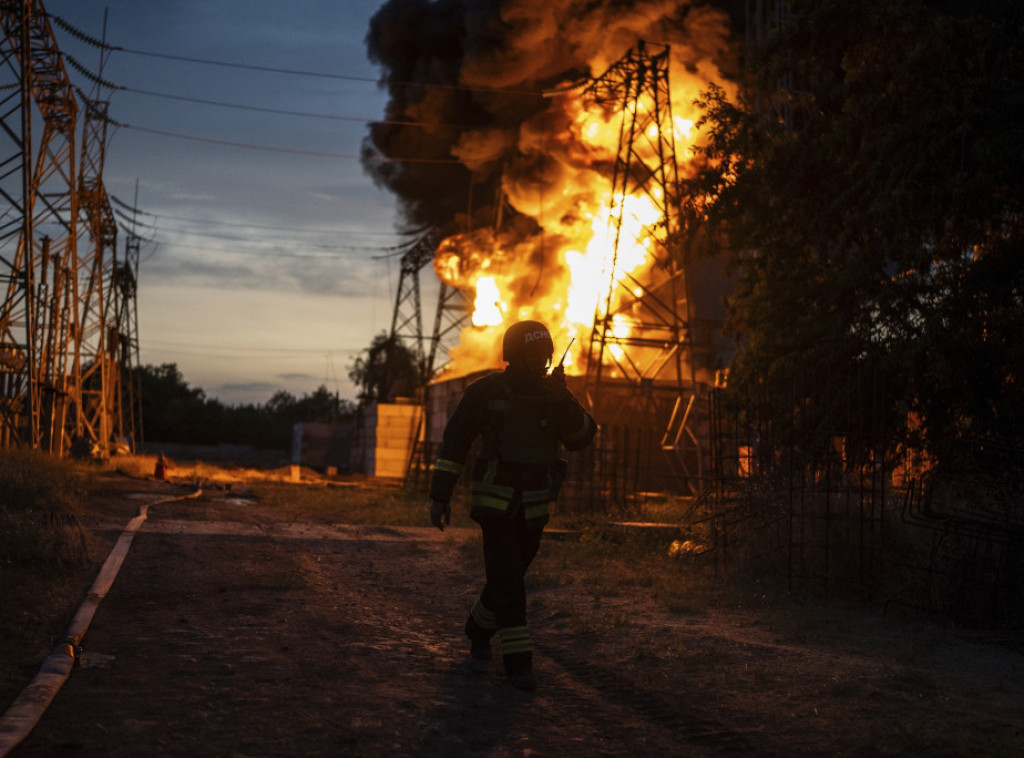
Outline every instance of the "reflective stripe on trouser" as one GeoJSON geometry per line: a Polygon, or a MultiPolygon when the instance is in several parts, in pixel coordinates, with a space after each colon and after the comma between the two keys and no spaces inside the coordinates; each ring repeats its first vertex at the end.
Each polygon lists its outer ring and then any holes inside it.
{"type": "Polygon", "coordinates": [[[434,470],[447,472],[459,476],[464,468],[464,464],[444,458],[438,458],[434,465],[434,470]]]}
{"type": "Polygon", "coordinates": [[[527,625],[520,626],[508,627],[499,629],[499,633],[501,642],[501,651],[503,656],[509,656],[521,653],[527,653],[532,651],[532,643],[529,631],[527,625]]]}
{"type": "Polygon", "coordinates": [[[485,630],[493,630],[497,629],[497,624],[495,614],[484,606],[482,602],[478,599],[473,605],[470,612],[470,616],[477,626],[485,630]]]}

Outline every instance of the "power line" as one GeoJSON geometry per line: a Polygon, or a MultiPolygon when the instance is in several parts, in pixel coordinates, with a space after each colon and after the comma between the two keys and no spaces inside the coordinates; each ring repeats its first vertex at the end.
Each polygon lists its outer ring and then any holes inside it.
{"type": "Polygon", "coordinates": [[[123,52],[127,54],[206,65],[272,73],[368,83],[376,85],[383,83],[394,85],[501,94],[520,95],[541,98],[544,93],[539,90],[527,90],[487,87],[476,87],[464,85],[405,81],[308,71],[252,64],[247,64],[140,50],[107,44],[85,34],[62,18],[51,15],[50,17],[63,29],[73,36],[88,44],[109,51],[123,52]]]}
{"type": "Polygon", "coordinates": [[[401,126],[420,126],[436,128],[441,126],[459,129],[470,128],[466,125],[450,124],[435,122],[400,120],[372,119],[366,118],[280,109],[219,101],[140,89],[124,86],[116,86],[117,90],[131,93],[172,100],[227,108],[272,114],[370,124],[379,124],[401,126]]]}
{"type": "Polygon", "coordinates": [[[274,354],[279,355],[300,354],[349,353],[360,352],[363,348],[342,347],[324,348],[308,348],[280,347],[227,345],[199,344],[188,342],[180,342],[146,339],[146,347],[163,345],[168,350],[180,347],[203,350],[214,350],[221,354],[226,351],[249,353],[256,355],[274,354]]]}
{"type": "Polygon", "coordinates": [[[111,120],[116,126],[136,131],[198,142],[264,151],[324,158],[352,160],[359,160],[374,163],[410,163],[460,165],[461,161],[457,159],[405,158],[389,158],[351,154],[334,153],[277,147],[210,138],[130,125],[111,120]]]}
{"type": "MultiPolygon", "coordinates": [[[[319,253],[263,252],[225,248],[217,248],[189,245],[167,240],[163,240],[158,243],[168,247],[194,250],[200,252],[204,252],[243,255],[259,258],[301,258],[335,260],[345,259],[352,257],[342,254],[319,253]]],[[[325,249],[342,250],[353,252],[378,251],[382,248],[367,247],[314,245],[302,244],[302,247],[316,247],[325,249]]],[[[227,241],[232,241],[230,237],[227,241]]]]}
{"type": "MultiPolygon", "coordinates": [[[[287,237],[263,237],[257,238],[241,236],[236,236],[169,227],[159,227],[160,232],[217,239],[238,242],[252,242],[256,241],[265,242],[289,243],[296,244],[294,239],[287,237]]],[[[386,246],[378,245],[372,246],[350,245],[331,243],[316,243],[306,242],[296,243],[306,247],[313,247],[330,250],[345,249],[364,251],[389,252],[393,251],[400,253],[414,246],[417,241],[405,242],[396,245],[386,246]]]]}
{"type": "Polygon", "coordinates": [[[316,234],[327,234],[373,236],[406,236],[421,235],[424,230],[420,230],[404,232],[391,232],[356,230],[328,229],[315,229],[307,227],[291,227],[285,226],[252,224],[244,222],[236,222],[180,216],[162,213],[156,214],[149,214],[163,219],[176,220],[205,224],[213,224],[225,226],[235,226],[248,228],[316,234]]]}
{"type": "Polygon", "coordinates": [[[109,49],[130,54],[199,64],[291,75],[334,79],[348,81],[370,83],[377,85],[382,83],[401,86],[434,88],[448,90],[517,95],[541,98],[545,95],[541,90],[526,90],[438,83],[420,82],[365,77],[290,69],[251,64],[245,64],[146,51],[120,47],[112,47],[109,49]]]}
{"type": "Polygon", "coordinates": [[[222,67],[318,78],[324,78],[378,84],[380,79],[368,77],[358,77],[349,75],[291,69],[252,64],[247,64],[171,54],[140,50],[116,46],[107,46],[110,50],[133,55],[222,67]]]}

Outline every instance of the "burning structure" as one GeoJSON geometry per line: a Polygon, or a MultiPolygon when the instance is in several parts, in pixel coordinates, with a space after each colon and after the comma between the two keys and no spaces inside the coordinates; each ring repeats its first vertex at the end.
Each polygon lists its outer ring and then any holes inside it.
{"type": "Polygon", "coordinates": [[[789,588],[882,592],[891,601],[987,623],[1020,623],[1020,475],[1014,353],[1021,290],[1010,285],[1019,228],[1019,176],[1004,174],[1007,137],[1004,83],[1020,20],[999,7],[969,17],[930,7],[903,30],[921,53],[903,70],[898,52],[881,64],[876,53],[887,41],[839,3],[819,15],[792,13],[792,3],[758,0],[744,3],[745,42],[760,53],[744,92],[758,137],[751,161],[768,164],[751,178],[700,163],[703,140],[691,102],[713,82],[734,102],[729,18],[714,7],[686,0],[389,0],[375,18],[367,41],[392,97],[385,122],[375,125],[365,146],[366,167],[402,200],[409,224],[439,235],[432,258],[446,306],[457,301],[466,318],[450,362],[428,390],[428,458],[451,404],[475,373],[498,368],[498,336],[507,324],[526,317],[546,322],[562,346],[573,340],[569,377],[602,426],[592,457],[569,470],[587,472],[569,491],[595,503],[635,503],[645,491],[709,484],[696,506],[716,568],[746,565],[761,574],[782,573],[789,588]],[[818,224],[825,233],[776,242],[763,227],[731,241],[778,264],[773,296],[736,298],[740,319],[781,306],[759,325],[784,337],[787,360],[747,363],[746,393],[708,393],[731,357],[716,328],[727,286],[717,261],[692,260],[674,185],[690,178],[709,182],[708,197],[729,186],[765,221],[797,229],[818,224]],[[820,293],[798,281],[809,274],[788,264],[790,252],[807,247],[821,263],[820,281],[837,260],[857,274],[820,293]],[[994,200],[962,205],[955,190],[972,171],[994,200]],[[921,139],[922,124],[935,125],[934,152],[904,163],[901,153],[921,139]],[[980,112],[1000,115],[976,120],[948,163],[942,141],[980,112]],[[874,118],[885,113],[887,139],[835,147],[859,131],[880,133],[874,118]],[[832,253],[835,212],[854,241],[832,253]],[[930,410],[936,433],[928,445],[918,416],[906,408],[930,410]],[[947,455],[948,472],[917,456],[922,448],[947,455]],[[850,200],[815,208],[824,185],[850,200]],[[885,185],[890,201],[878,205],[865,188],[885,185]],[[798,306],[788,301],[794,285],[809,294],[798,306]],[[830,328],[814,323],[845,308],[830,328]],[[830,28],[856,29],[843,39],[832,39],[830,28]],[[960,72],[949,85],[932,71],[960,72]],[[886,87],[874,86],[881,73],[894,75],[886,87]],[[803,331],[788,328],[793,316],[804,319],[803,331]],[[947,103],[971,103],[962,114],[947,103]]]}
{"type": "MultiPolygon", "coordinates": [[[[437,383],[500,367],[500,336],[509,323],[532,318],[547,323],[558,345],[570,345],[566,369],[604,427],[633,424],[652,434],[677,477],[691,482],[701,474],[694,402],[727,363],[729,350],[714,327],[723,319],[724,278],[715,262],[689,262],[678,216],[677,179],[695,169],[700,139],[693,102],[709,82],[725,83],[732,59],[728,19],[719,9],[686,0],[595,2],[504,0],[485,2],[389,0],[374,17],[368,37],[369,56],[384,68],[384,83],[391,95],[385,121],[374,125],[364,146],[364,164],[377,181],[400,197],[408,224],[438,230],[440,241],[431,260],[443,293],[462,293],[466,318],[437,383]]],[[[435,401],[428,406],[428,416],[444,415],[435,401]]]]}

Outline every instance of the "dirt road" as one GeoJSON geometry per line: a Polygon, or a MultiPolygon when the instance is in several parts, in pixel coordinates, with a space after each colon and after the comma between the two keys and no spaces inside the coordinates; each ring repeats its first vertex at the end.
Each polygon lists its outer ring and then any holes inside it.
{"type": "Polygon", "coordinates": [[[14,756],[379,756],[617,756],[962,754],[958,737],[943,733],[943,719],[971,718],[966,731],[987,730],[991,746],[983,755],[1010,755],[1024,744],[1020,656],[989,661],[989,670],[924,662],[919,678],[886,670],[892,651],[856,652],[780,643],[766,630],[730,619],[680,616],[659,611],[641,598],[583,598],[571,588],[556,585],[536,591],[530,612],[535,631],[538,692],[523,693],[504,684],[498,660],[476,669],[466,655],[460,628],[479,581],[466,567],[477,540],[472,530],[285,524],[257,504],[208,494],[201,509],[185,503],[152,510],[85,638],[83,660],[34,731],[16,750],[14,756]],[[931,735],[920,734],[918,724],[930,724],[931,735]]]}

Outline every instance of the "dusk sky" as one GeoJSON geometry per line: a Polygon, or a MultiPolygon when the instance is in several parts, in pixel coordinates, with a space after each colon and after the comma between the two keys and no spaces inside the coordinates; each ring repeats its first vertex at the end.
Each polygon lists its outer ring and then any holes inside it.
{"type": "MultiPolygon", "coordinates": [[[[145,212],[138,298],[142,364],[176,363],[189,384],[226,403],[263,403],[279,388],[300,396],[324,385],[350,399],[356,394],[346,374],[354,356],[390,325],[399,264],[391,249],[409,238],[396,233],[395,197],[373,185],[357,159],[367,120],[382,118],[386,95],[375,85],[379,72],[367,59],[363,38],[379,0],[221,0],[142,0],[44,0],[47,11],[92,38],[102,38],[106,10],[106,42],[121,49],[106,56],[101,78],[124,89],[103,91],[113,120],[125,126],[112,128],[103,177],[109,195],[145,212]]],[[[53,24],[59,47],[91,72],[100,75],[100,51],[53,24]]],[[[69,65],[69,76],[82,91],[93,93],[93,82],[69,65]]],[[[434,302],[425,294],[424,310],[432,315],[434,302]]]]}

